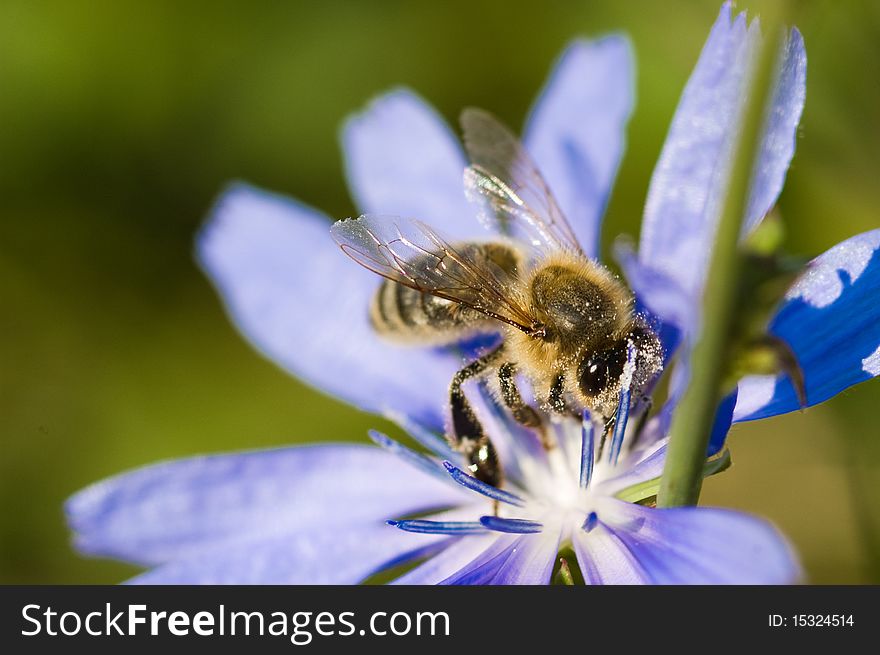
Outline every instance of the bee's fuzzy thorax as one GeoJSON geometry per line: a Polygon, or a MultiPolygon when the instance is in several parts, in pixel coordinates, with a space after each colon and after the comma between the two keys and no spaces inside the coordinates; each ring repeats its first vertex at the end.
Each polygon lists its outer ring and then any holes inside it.
{"type": "Polygon", "coordinates": [[[550,378],[565,371],[588,350],[594,349],[604,342],[618,339],[631,324],[633,300],[630,291],[602,265],[575,253],[559,251],[550,254],[536,263],[522,278],[519,292],[545,327],[546,335],[542,338],[536,338],[513,330],[509,331],[508,345],[513,355],[531,374],[534,379],[550,378]]]}

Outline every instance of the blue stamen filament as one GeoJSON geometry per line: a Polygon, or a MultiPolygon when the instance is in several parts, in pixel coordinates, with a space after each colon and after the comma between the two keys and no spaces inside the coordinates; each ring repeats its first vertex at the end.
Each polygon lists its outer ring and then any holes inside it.
{"type": "Polygon", "coordinates": [[[388,519],[387,524],[398,528],[404,531],[425,534],[438,534],[457,535],[480,534],[487,532],[487,528],[479,522],[434,521],[430,520],[405,520],[397,521],[388,519]]]}
{"type": "Polygon", "coordinates": [[[448,479],[438,461],[428,456],[410,449],[380,432],[371,429],[368,433],[370,438],[379,446],[398,456],[407,462],[433,475],[436,475],[445,480],[449,480],[448,479]]]}
{"type": "MultiPolygon", "coordinates": [[[[495,501],[518,507],[525,507],[527,503],[523,497],[509,491],[502,490],[468,473],[464,467],[460,467],[447,460],[440,462],[431,456],[413,450],[376,431],[370,431],[370,436],[374,442],[412,464],[435,475],[439,473],[444,478],[495,501]]],[[[443,521],[420,519],[386,521],[390,525],[407,532],[450,536],[485,535],[492,532],[524,535],[542,533],[545,524],[536,520],[497,516],[497,503],[495,515],[483,515],[476,521],[443,521]]],[[[631,341],[628,345],[626,366],[621,377],[621,385],[607,457],[609,465],[616,466],[622,451],[632,398],[632,379],[637,350],[631,341]]],[[[597,429],[590,412],[584,409],[581,419],[581,452],[578,482],[580,490],[588,490],[595,472],[597,443],[597,429]]],[[[564,521],[580,502],[562,493],[559,510],[565,512],[557,517],[564,521]]],[[[580,527],[584,532],[590,533],[601,523],[596,511],[588,511],[580,527]]],[[[556,503],[555,496],[547,499],[552,507],[556,503]]],[[[569,469],[564,471],[566,479],[571,482],[569,469]]],[[[431,442],[422,435],[419,443],[431,442]]]]}
{"type": "Polygon", "coordinates": [[[444,461],[443,464],[453,480],[465,487],[492,499],[519,507],[525,506],[525,501],[518,496],[509,492],[503,491],[493,486],[481,481],[465,472],[448,461],[444,461]]]}
{"type": "Polygon", "coordinates": [[[582,420],[581,439],[581,458],[579,478],[579,487],[585,490],[589,485],[592,477],[594,460],[595,434],[595,428],[590,413],[584,409],[582,420]]]}
{"type": "Polygon", "coordinates": [[[612,465],[616,465],[621,451],[629,413],[630,397],[630,393],[629,389],[622,389],[620,394],[619,401],[615,417],[615,421],[611,444],[609,451],[609,461],[612,465]]]}
{"type": "Polygon", "coordinates": [[[480,518],[480,523],[487,528],[494,531],[506,533],[521,534],[532,534],[541,532],[544,525],[536,521],[521,519],[504,518],[495,516],[484,516],[480,518]]]}
{"type": "Polygon", "coordinates": [[[616,465],[621,451],[630,410],[631,390],[631,372],[635,363],[636,350],[633,343],[629,341],[628,346],[627,359],[625,371],[629,371],[630,375],[624,374],[624,378],[620,393],[618,405],[615,417],[615,421],[611,444],[609,451],[609,461],[612,465],[616,465]]]}
{"type": "Polygon", "coordinates": [[[460,456],[456,451],[452,450],[442,437],[437,435],[427,428],[404,415],[390,412],[387,415],[389,419],[401,426],[411,438],[430,451],[444,459],[455,460],[460,456]]]}
{"type": "Polygon", "coordinates": [[[582,526],[583,530],[588,533],[592,531],[598,524],[598,517],[596,512],[594,511],[589,513],[582,526]]]}

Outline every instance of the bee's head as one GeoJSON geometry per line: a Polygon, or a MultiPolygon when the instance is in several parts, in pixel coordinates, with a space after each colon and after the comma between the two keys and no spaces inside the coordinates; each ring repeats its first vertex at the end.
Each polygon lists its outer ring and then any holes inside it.
{"type": "Polygon", "coordinates": [[[588,352],[578,365],[578,389],[584,397],[587,405],[606,416],[610,416],[616,407],[628,354],[630,342],[635,348],[635,361],[631,388],[634,394],[639,394],[662,368],[662,348],[656,334],[640,320],[636,320],[628,331],[622,336],[609,342],[602,347],[588,352]]]}

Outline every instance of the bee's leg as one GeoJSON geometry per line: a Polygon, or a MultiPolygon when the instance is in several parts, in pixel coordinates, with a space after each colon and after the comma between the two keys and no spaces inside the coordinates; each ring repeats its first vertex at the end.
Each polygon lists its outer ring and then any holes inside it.
{"type": "Polygon", "coordinates": [[[505,405],[511,412],[515,420],[522,425],[537,431],[544,447],[549,450],[553,447],[545,423],[538,412],[532,407],[524,402],[515,381],[516,367],[512,362],[507,362],[498,367],[498,375],[502,398],[505,405]]]}
{"type": "Polygon", "coordinates": [[[503,355],[500,347],[465,366],[456,373],[450,385],[450,404],[452,427],[452,433],[447,438],[454,449],[464,454],[468,461],[470,471],[477,479],[497,487],[502,482],[502,473],[495,449],[485,434],[482,426],[464,392],[461,386],[468,380],[480,376],[495,363],[503,355]]]}
{"type": "Polygon", "coordinates": [[[574,418],[577,420],[581,420],[583,412],[577,411],[568,404],[563,396],[565,380],[564,376],[561,374],[555,378],[548,395],[548,403],[553,410],[557,413],[574,418]]]}
{"type": "MultiPolygon", "coordinates": [[[[457,372],[452,379],[449,391],[452,410],[452,426],[455,439],[475,441],[483,436],[483,429],[463,391],[462,386],[467,381],[481,376],[502,357],[502,346],[492,351],[468,364],[457,372]]],[[[458,446],[454,442],[452,446],[458,446]]]]}

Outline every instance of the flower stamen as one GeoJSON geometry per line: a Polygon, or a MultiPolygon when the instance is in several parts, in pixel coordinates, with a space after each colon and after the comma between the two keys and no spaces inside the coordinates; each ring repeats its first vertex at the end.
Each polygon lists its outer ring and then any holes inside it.
{"type": "Polygon", "coordinates": [[[368,434],[372,441],[381,447],[396,455],[405,461],[430,474],[439,477],[444,480],[449,479],[438,461],[421,453],[415,451],[403,445],[384,434],[375,430],[369,430],[368,434]]]}
{"type": "Polygon", "coordinates": [[[480,523],[487,528],[494,531],[506,533],[521,534],[531,534],[543,532],[543,524],[537,521],[522,519],[505,518],[494,516],[481,516],[480,523]]]}
{"type": "Polygon", "coordinates": [[[518,496],[509,492],[503,491],[493,486],[481,481],[465,472],[448,461],[442,463],[454,481],[471,490],[495,500],[519,507],[525,507],[525,501],[518,496]]]}
{"type": "Polygon", "coordinates": [[[411,437],[423,447],[440,457],[447,460],[453,461],[461,457],[461,454],[451,448],[444,438],[436,434],[418,422],[401,413],[388,411],[384,414],[387,418],[398,425],[411,437]]]}
{"type": "Polygon", "coordinates": [[[588,515],[583,524],[582,528],[585,532],[589,533],[597,526],[599,522],[597,513],[595,511],[591,511],[588,515]]]}
{"type": "Polygon", "coordinates": [[[621,379],[621,389],[617,411],[615,416],[614,429],[609,454],[609,461],[612,465],[616,465],[621,451],[630,410],[631,390],[632,379],[635,367],[636,349],[632,341],[628,341],[627,359],[621,379]]]}
{"type": "Polygon", "coordinates": [[[579,484],[580,488],[585,489],[589,487],[592,477],[594,461],[595,437],[595,426],[589,412],[584,409],[582,417],[581,442],[581,457],[579,479],[579,484]]]}
{"type": "Polygon", "coordinates": [[[459,535],[479,534],[487,532],[487,528],[479,522],[435,521],[429,520],[416,519],[412,520],[389,520],[385,522],[389,525],[404,531],[425,534],[436,534],[459,535]]]}

